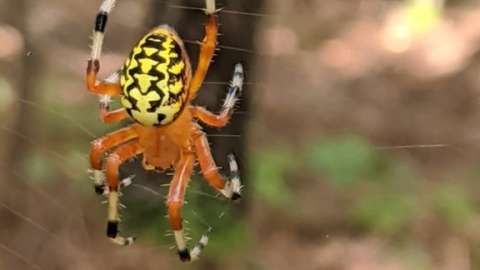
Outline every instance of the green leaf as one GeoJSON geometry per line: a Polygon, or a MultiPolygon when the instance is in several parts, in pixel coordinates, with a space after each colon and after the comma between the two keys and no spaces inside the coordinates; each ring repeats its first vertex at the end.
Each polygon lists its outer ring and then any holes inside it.
{"type": "Polygon", "coordinates": [[[287,183],[287,175],[288,170],[296,165],[296,156],[290,150],[283,147],[277,147],[270,150],[258,153],[252,162],[251,166],[253,173],[253,181],[251,181],[256,195],[264,201],[275,207],[282,207],[291,203],[293,199],[287,183]]]}
{"type": "Polygon", "coordinates": [[[472,218],[476,213],[475,209],[474,204],[468,193],[463,189],[459,187],[451,185],[444,185],[434,196],[434,206],[437,212],[444,218],[445,218],[446,222],[453,226],[460,226],[464,224],[472,218]]]}
{"type": "Polygon", "coordinates": [[[385,234],[392,234],[397,232],[400,230],[410,222],[414,215],[415,209],[415,202],[414,197],[403,194],[376,194],[359,201],[352,211],[352,217],[354,222],[365,227],[370,230],[385,234]]]}
{"type": "Polygon", "coordinates": [[[349,185],[367,178],[377,178],[384,167],[380,158],[373,147],[368,142],[357,136],[348,135],[329,139],[325,139],[313,144],[307,155],[307,163],[313,170],[326,175],[328,180],[337,185],[349,185]]]}

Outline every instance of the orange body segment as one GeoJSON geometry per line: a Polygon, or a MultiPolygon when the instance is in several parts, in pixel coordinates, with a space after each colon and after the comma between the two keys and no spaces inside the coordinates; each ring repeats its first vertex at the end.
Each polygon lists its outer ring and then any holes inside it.
{"type": "Polygon", "coordinates": [[[168,125],[163,127],[142,127],[139,131],[139,142],[145,149],[143,157],[147,167],[154,167],[158,169],[163,170],[174,167],[177,162],[179,162],[182,152],[192,151],[190,139],[193,128],[193,124],[191,115],[189,111],[185,110],[175,121],[168,125]]]}

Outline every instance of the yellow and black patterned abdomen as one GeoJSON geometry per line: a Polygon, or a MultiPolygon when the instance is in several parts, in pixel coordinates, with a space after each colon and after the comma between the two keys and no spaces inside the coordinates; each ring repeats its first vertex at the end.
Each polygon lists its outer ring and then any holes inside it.
{"type": "Polygon", "coordinates": [[[136,121],[145,126],[161,126],[166,125],[175,120],[178,115],[182,111],[188,96],[187,89],[191,75],[190,64],[181,40],[174,31],[167,27],[159,27],[148,34],[134,47],[129,57],[124,64],[120,77],[120,81],[123,91],[123,95],[121,99],[122,106],[125,107],[130,116],[136,121]]]}

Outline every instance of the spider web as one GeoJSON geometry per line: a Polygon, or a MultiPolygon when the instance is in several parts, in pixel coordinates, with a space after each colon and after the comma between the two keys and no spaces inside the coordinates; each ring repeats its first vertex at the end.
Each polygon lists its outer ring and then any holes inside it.
{"type": "MultiPolygon", "coordinates": [[[[54,161],[55,169],[73,179],[82,179],[85,189],[91,189],[91,183],[86,182],[87,177],[86,172],[77,172],[75,166],[70,167],[72,157],[54,149],[45,148],[40,140],[26,136],[4,124],[1,128],[1,132],[15,136],[35,148],[54,161]]],[[[89,128],[90,124],[79,122],[76,116],[64,111],[53,109],[37,101],[25,100],[17,100],[17,102],[26,105],[41,114],[45,113],[69,126],[87,138],[95,138],[105,133],[89,128]]],[[[52,194],[30,179],[31,177],[22,172],[12,171],[18,178],[25,180],[20,183],[25,185],[25,189],[44,199],[49,207],[84,226],[85,234],[90,235],[82,215],[78,216],[67,207],[52,194]]],[[[31,226],[50,241],[59,242],[65,241],[66,235],[61,235],[28,214],[23,213],[12,205],[0,201],[0,207],[6,210],[29,226],[31,226]]],[[[431,144],[379,145],[377,149],[390,151],[425,149],[435,151],[442,149],[452,149],[461,154],[464,150],[464,142],[441,142],[431,144]]],[[[124,192],[128,195],[144,196],[155,204],[161,205],[168,187],[156,185],[152,187],[144,183],[136,182],[124,192]]],[[[0,241],[0,249],[23,262],[31,269],[45,269],[33,261],[29,255],[23,255],[21,250],[16,250],[10,246],[0,241]]],[[[190,223],[200,224],[206,232],[215,230],[211,220],[206,219],[197,209],[191,209],[187,203],[184,210],[190,215],[190,223]]],[[[259,17],[266,20],[273,21],[277,20],[278,16],[270,14],[245,12],[238,10],[234,10],[226,8],[221,12],[226,16],[244,16],[246,20],[252,17],[259,17]]],[[[215,203],[224,201],[211,192],[207,192],[199,186],[189,188],[188,193],[210,202],[211,199],[215,203]]],[[[252,54],[258,56],[266,56],[267,52],[257,51],[250,48],[241,48],[229,44],[219,46],[224,50],[229,50],[241,54],[252,54]]],[[[216,133],[208,136],[213,137],[222,137],[233,140],[246,135],[240,134],[228,134],[216,133]]],[[[171,9],[192,10],[198,10],[198,7],[176,5],[171,1],[167,1],[171,9]]],[[[75,161],[87,164],[86,152],[75,152],[75,161]]],[[[260,91],[265,87],[261,82],[247,82],[246,86],[260,91]]],[[[231,211],[231,207],[225,204],[222,210],[218,211],[217,218],[221,219],[226,212],[231,211]]],[[[203,85],[227,85],[229,81],[208,81],[203,85]]],[[[122,175],[128,175],[131,170],[124,167],[122,171],[122,175]]],[[[235,114],[249,116],[249,112],[239,111],[235,114]]],[[[127,228],[133,220],[127,220],[122,225],[127,228]]],[[[186,41],[195,45],[198,41],[191,40],[186,41]]],[[[127,208],[127,213],[134,212],[134,209],[127,208]]],[[[101,262],[105,267],[109,263],[105,260],[101,262]]],[[[472,139],[471,144],[477,144],[477,139],[472,139]]],[[[131,162],[129,168],[135,164],[139,162],[131,162]]],[[[202,182],[194,178],[193,182],[202,182]]],[[[171,236],[167,241],[173,242],[171,236]]],[[[5,168],[5,163],[0,165],[5,168]]],[[[91,107],[96,105],[90,103],[91,107]]],[[[103,210],[98,206],[99,211],[103,210]]]]}

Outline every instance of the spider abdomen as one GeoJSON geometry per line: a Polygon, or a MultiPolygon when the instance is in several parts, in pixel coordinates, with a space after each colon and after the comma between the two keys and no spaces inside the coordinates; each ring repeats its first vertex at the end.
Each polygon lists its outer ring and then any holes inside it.
{"type": "Polygon", "coordinates": [[[175,120],[183,109],[188,97],[187,89],[191,76],[190,64],[183,43],[176,33],[170,28],[166,26],[162,26],[155,29],[142,38],[133,49],[128,59],[126,60],[121,73],[120,81],[123,91],[121,102],[131,117],[136,121],[145,126],[163,126],[168,124],[175,120]]]}

